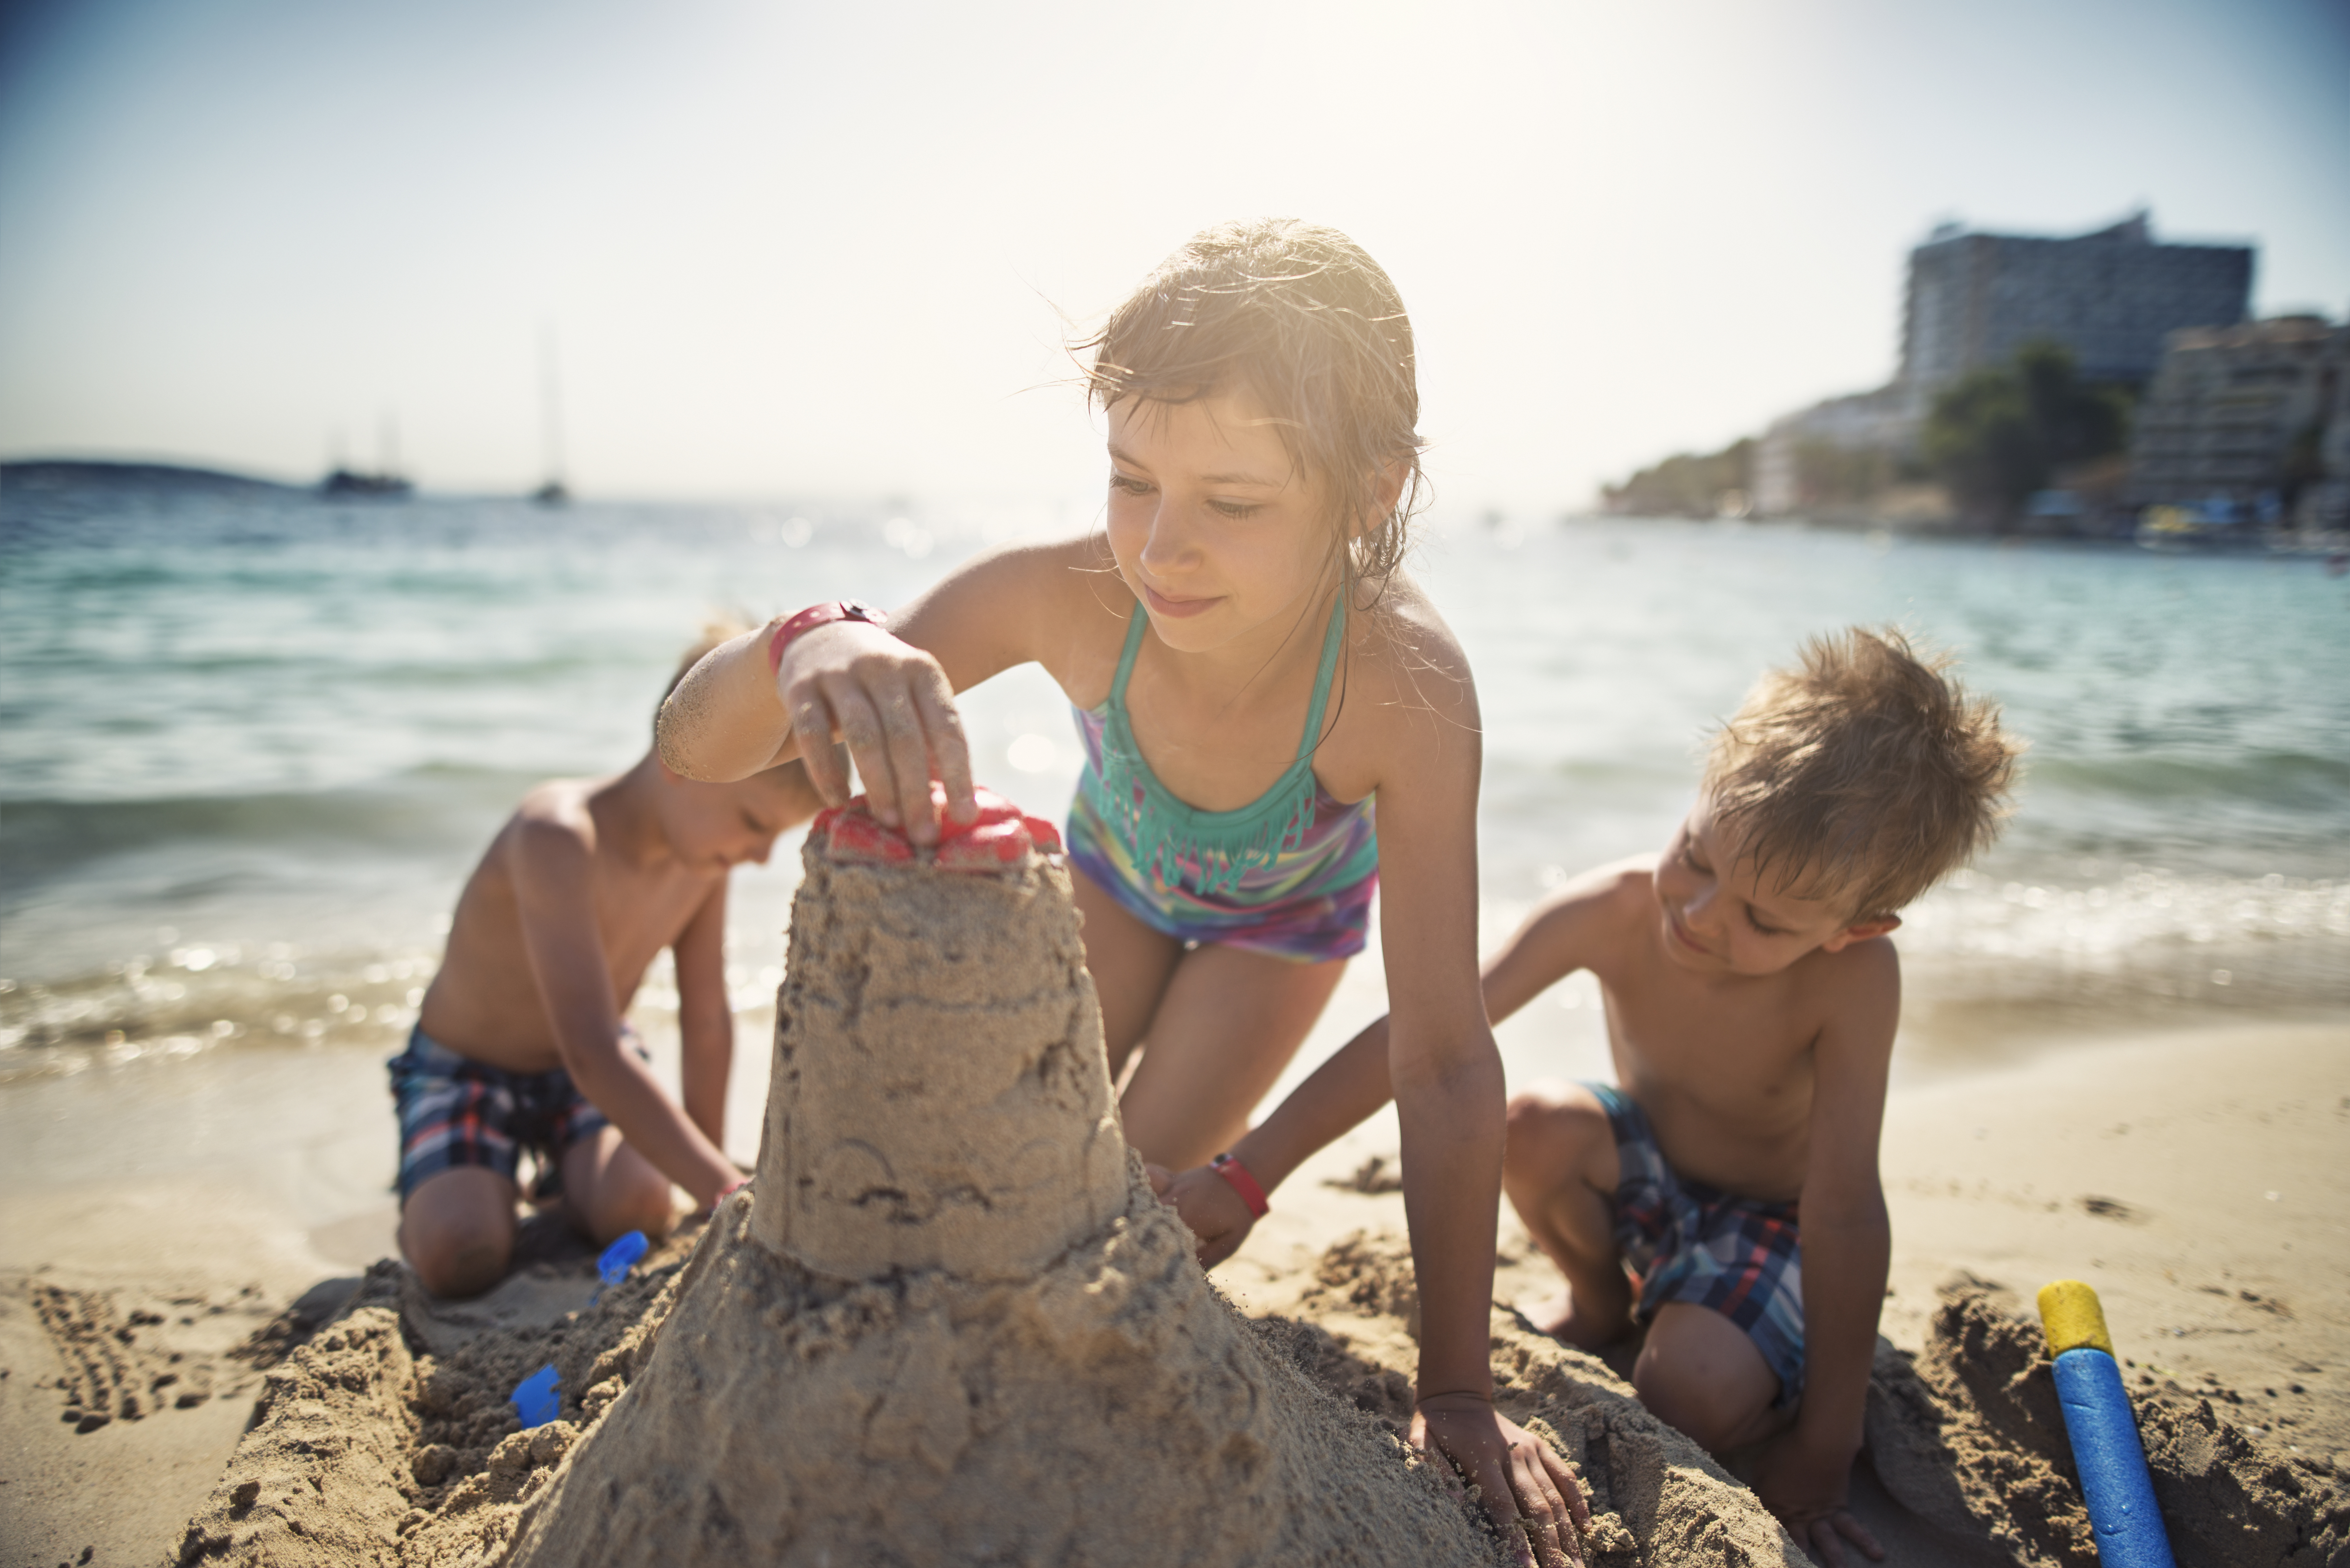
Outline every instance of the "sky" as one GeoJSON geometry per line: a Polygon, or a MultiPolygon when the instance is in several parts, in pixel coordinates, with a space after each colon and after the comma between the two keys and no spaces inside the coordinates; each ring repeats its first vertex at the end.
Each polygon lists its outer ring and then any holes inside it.
{"type": "Polygon", "coordinates": [[[1397,279],[1416,327],[1430,467],[1441,505],[1534,514],[1582,506],[1599,484],[1677,450],[1711,449],[1819,397],[1880,385],[1894,370],[1905,254],[1945,218],[1999,232],[2077,234],[2150,207],[2158,237],[2257,241],[2256,311],[2350,306],[2350,0],[1980,0],[1964,6],[1858,0],[1508,0],[826,5],[726,0],[8,0],[0,26],[0,453],[154,456],[309,480],[337,456],[372,465],[392,425],[400,463],[432,489],[517,491],[542,478],[542,345],[553,343],[569,479],[588,497],[1077,501],[1099,493],[1102,441],[1062,348],[1194,230],[1233,215],[1296,214],[1351,233],[1397,279]]]}

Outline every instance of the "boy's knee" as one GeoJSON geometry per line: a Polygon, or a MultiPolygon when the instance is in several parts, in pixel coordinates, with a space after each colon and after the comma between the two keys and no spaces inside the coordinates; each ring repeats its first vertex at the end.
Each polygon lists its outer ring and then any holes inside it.
{"type": "Polygon", "coordinates": [[[1702,1448],[1717,1453],[1745,1445],[1768,1434],[1772,1405],[1778,1393],[1777,1379],[1736,1324],[1703,1308],[1690,1308],[1716,1319],[1703,1334],[1659,1334],[1652,1327],[1649,1343],[1634,1368],[1632,1382],[1641,1402],[1658,1417],[1683,1432],[1702,1448]]]}
{"type": "Polygon", "coordinates": [[[480,1241],[438,1244],[410,1259],[424,1288],[434,1296],[445,1298],[466,1298],[486,1292],[504,1278],[511,1260],[511,1244],[502,1241],[480,1241]]]}
{"type": "Polygon", "coordinates": [[[592,1194],[576,1211],[598,1245],[606,1245],[630,1231],[642,1231],[650,1241],[665,1237],[675,1217],[672,1187],[667,1177],[623,1145],[595,1174],[592,1194]]]}
{"type": "Polygon", "coordinates": [[[1710,1452],[1720,1453],[1742,1445],[1769,1406],[1689,1375],[1685,1370],[1667,1363],[1638,1368],[1634,1381],[1635,1392],[1649,1411],[1710,1452]]]}
{"type": "Polygon", "coordinates": [[[447,1298],[473,1296],[489,1289],[504,1278],[512,1259],[514,1228],[485,1221],[445,1221],[427,1227],[403,1226],[403,1250],[420,1280],[432,1295],[447,1298]]]}
{"type": "Polygon", "coordinates": [[[1513,1172],[1551,1171],[1580,1161],[1599,1137],[1611,1137],[1605,1110],[1588,1092],[1575,1085],[1545,1084],[1512,1097],[1506,1108],[1505,1168],[1513,1172]]]}
{"type": "Polygon", "coordinates": [[[632,1231],[643,1232],[650,1240],[657,1241],[667,1235],[675,1211],[670,1184],[665,1178],[657,1178],[653,1180],[630,1182],[625,1190],[613,1194],[603,1213],[598,1215],[597,1240],[603,1245],[632,1231]]]}
{"type": "Polygon", "coordinates": [[[400,1250],[426,1289],[439,1297],[475,1295],[497,1283],[510,1266],[515,1229],[512,1183],[490,1169],[468,1167],[444,1170],[425,1180],[404,1200],[399,1232],[400,1250]]]}

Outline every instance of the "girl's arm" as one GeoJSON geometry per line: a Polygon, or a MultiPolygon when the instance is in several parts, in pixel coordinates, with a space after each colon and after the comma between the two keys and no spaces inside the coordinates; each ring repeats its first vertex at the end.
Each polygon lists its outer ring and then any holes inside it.
{"type": "Polygon", "coordinates": [[[1456,652],[1451,669],[1430,668],[1420,678],[1424,704],[1392,707],[1378,793],[1382,931],[1390,1001],[1388,1068],[1401,1125],[1404,1191],[1422,1321],[1414,1436],[1474,1482],[1506,1541],[1520,1539],[1521,1520],[1534,1547],[1526,1560],[1556,1564],[1580,1556],[1575,1517],[1588,1513],[1564,1459],[1494,1410],[1488,1345],[1504,1125],[1504,1078],[1481,993],[1477,955],[1476,798],[1482,759],[1474,688],[1456,652]]]}
{"type": "MultiPolygon", "coordinates": [[[[1315,1071],[1263,1122],[1233,1145],[1231,1151],[1269,1195],[1301,1165],[1378,1112],[1391,1097],[1389,1023],[1384,1016],[1367,1026],[1315,1071]]],[[[1488,1022],[1498,1024],[1566,975],[1595,962],[1606,928],[1606,909],[1623,878],[1623,869],[1611,867],[1579,877],[1532,914],[1483,965],[1481,987],[1488,1022]]],[[[1168,1174],[1161,1193],[1200,1241],[1200,1262],[1211,1269],[1238,1250],[1255,1223],[1247,1205],[1211,1167],[1168,1174]]]]}
{"type": "Polygon", "coordinates": [[[1041,659],[1061,675],[1081,611],[1071,601],[1083,580],[1075,567],[1085,542],[1002,550],[975,558],[891,617],[890,631],[851,620],[825,625],[792,639],[777,670],[768,667],[770,643],[780,619],[720,646],[691,670],[662,707],[656,735],[662,761],[683,776],[715,782],[737,780],[796,755],[822,799],[837,806],[848,798],[848,775],[831,741],[844,741],[877,817],[925,844],[937,836],[931,781],[944,784],[949,816],[969,822],[973,811],[970,760],[952,694],[1015,664],[1041,659]]]}

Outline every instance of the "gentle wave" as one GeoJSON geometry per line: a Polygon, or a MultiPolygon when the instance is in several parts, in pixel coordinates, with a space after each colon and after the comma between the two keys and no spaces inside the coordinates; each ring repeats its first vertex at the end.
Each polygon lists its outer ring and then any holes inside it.
{"type": "Polygon", "coordinates": [[[436,765],[414,769],[401,778],[374,786],[325,791],[113,800],[26,799],[0,802],[0,877],[19,894],[42,882],[61,878],[97,860],[189,842],[309,851],[324,847],[398,852],[443,849],[454,840],[472,837],[483,813],[505,811],[535,778],[505,771],[436,765]]]}
{"type": "MultiPolygon", "coordinates": [[[[0,997],[0,1075],[255,1043],[388,1043],[428,969],[432,930],[494,826],[535,779],[619,768],[641,753],[660,684],[709,609],[729,603],[764,612],[838,596],[903,604],[968,547],[1029,531],[1085,527],[1095,503],[963,516],[896,504],[573,507],[433,496],[394,506],[340,505],[301,495],[132,495],[0,490],[0,959],[16,983],[0,997]]],[[[2312,675],[2350,663],[2345,585],[2290,564],[2157,560],[2134,551],[2015,549],[1691,524],[1514,524],[1439,535],[1416,568],[1475,666],[1486,728],[1479,850],[1489,945],[1544,891],[1588,866],[1661,847],[1695,792],[1702,740],[1766,665],[1785,663],[1803,637],[1849,623],[1898,622],[1965,657],[1964,673],[2033,744],[2016,818],[1978,870],[1923,899],[1900,938],[1914,998],[2220,999],[2232,1005],[2324,1003],[2350,969],[2350,688],[2312,675]]],[[[983,686],[964,706],[983,775],[1064,796],[1075,764],[1065,701],[1033,670],[983,686]]],[[[732,917],[745,952],[774,956],[785,877],[741,876],[732,917]]]]}
{"type": "MultiPolygon", "coordinates": [[[[220,1049],[395,1049],[411,1025],[441,958],[437,950],[418,946],[389,950],[309,949],[290,941],[256,944],[182,942],[171,932],[164,950],[131,958],[97,971],[43,981],[0,979],[0,1083],[174,1061],[220,1049]]],[[[725,979],[741,1040],[757,1039],[782,976],[780,942],[760,961],[729,959],[725,979]]],[[[672,1025],[679,1003],[672,975],[664,960],[649,973],[630,1012],[639,1024],[672,1025]]]]}
{"type": "Polygon", "coordinates": [[[309,955],[289,943],[275,943],[256,950],[190,944],[154,958],[136,958],[98,972],[43,983],[0,980],[0,1081],[77,1073],[93,1066],[186,1058],[234,1042],[301,1047],[390,1044],[411,1025],[439,959],[427,952],[309,955]]]}
{"type": "Polygon", "coordinates": [[[2035,794],[2060,791],[2171,804],[2214,802],[2234,806],[2253,805],[2311,812],[2350,812],[2350,761],[2293,752],[2261,751],[2220,757],[2158,753],[2123,758],[2054,757],[2030,761],[2027,785],[2035,794]]]}
{"type": "Polygon", "coordinates": [[[1904,949],[1940,954],[2075,961],[2138,955],[2167,943],[2197,946],[2313,940],[2336,948],[2350,933],[2350,880],[2303,879],[2274,874],[2253,879],[2183,877],[2159,869],[2142,867],[2110,884],[2066,887],[2002,879],[1965,871],[1908,913],[1904,949]]]}

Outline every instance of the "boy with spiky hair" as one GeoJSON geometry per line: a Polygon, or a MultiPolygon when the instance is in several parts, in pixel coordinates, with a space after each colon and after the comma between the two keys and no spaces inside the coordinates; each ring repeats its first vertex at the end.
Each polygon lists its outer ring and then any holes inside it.
{"type": "MultiPolygon", "coordinates": [[[[1565,1289],[1523,1309],[1539,1326],[1578,1346],[1597,1347],[1645,1324],[1633,1383],[1652,1410],[1717,1452],[1759,1443],[1755,1490],[1805,1546],[1834,1566],[1849,1540],[1875,1559],[1883,1553],[1846,1508],[1891,1245],[1877,1168],[1877,1137],[1898,1008],[1898,911],[1992,839],[2020,753],[1991,702],[1972,698],[1896,633],[1856,629],[1804,646],[1801,669],[1770,672],[1714,740],[1698,801],[1662,855],[1596,869],[1553,896],[1483,966],[1483,1001],[1497,1022],[1578,969],[1592,970],[1602,987],[1617,1084],[1545,1083],[1513,1096],[1509,1110],[1504,1189],[1535,1241],[1560,1270],[1565,1289]]],[[[1352,1041],[1231,1152],[1265,1189],[1387,1101],[1385,1021],[1352,1041]]],[[[1211,1263],[1229,1255],[1253,1223],[1239,1182],[1204,1167],[1160,1179],[1211,1263]]]]}

